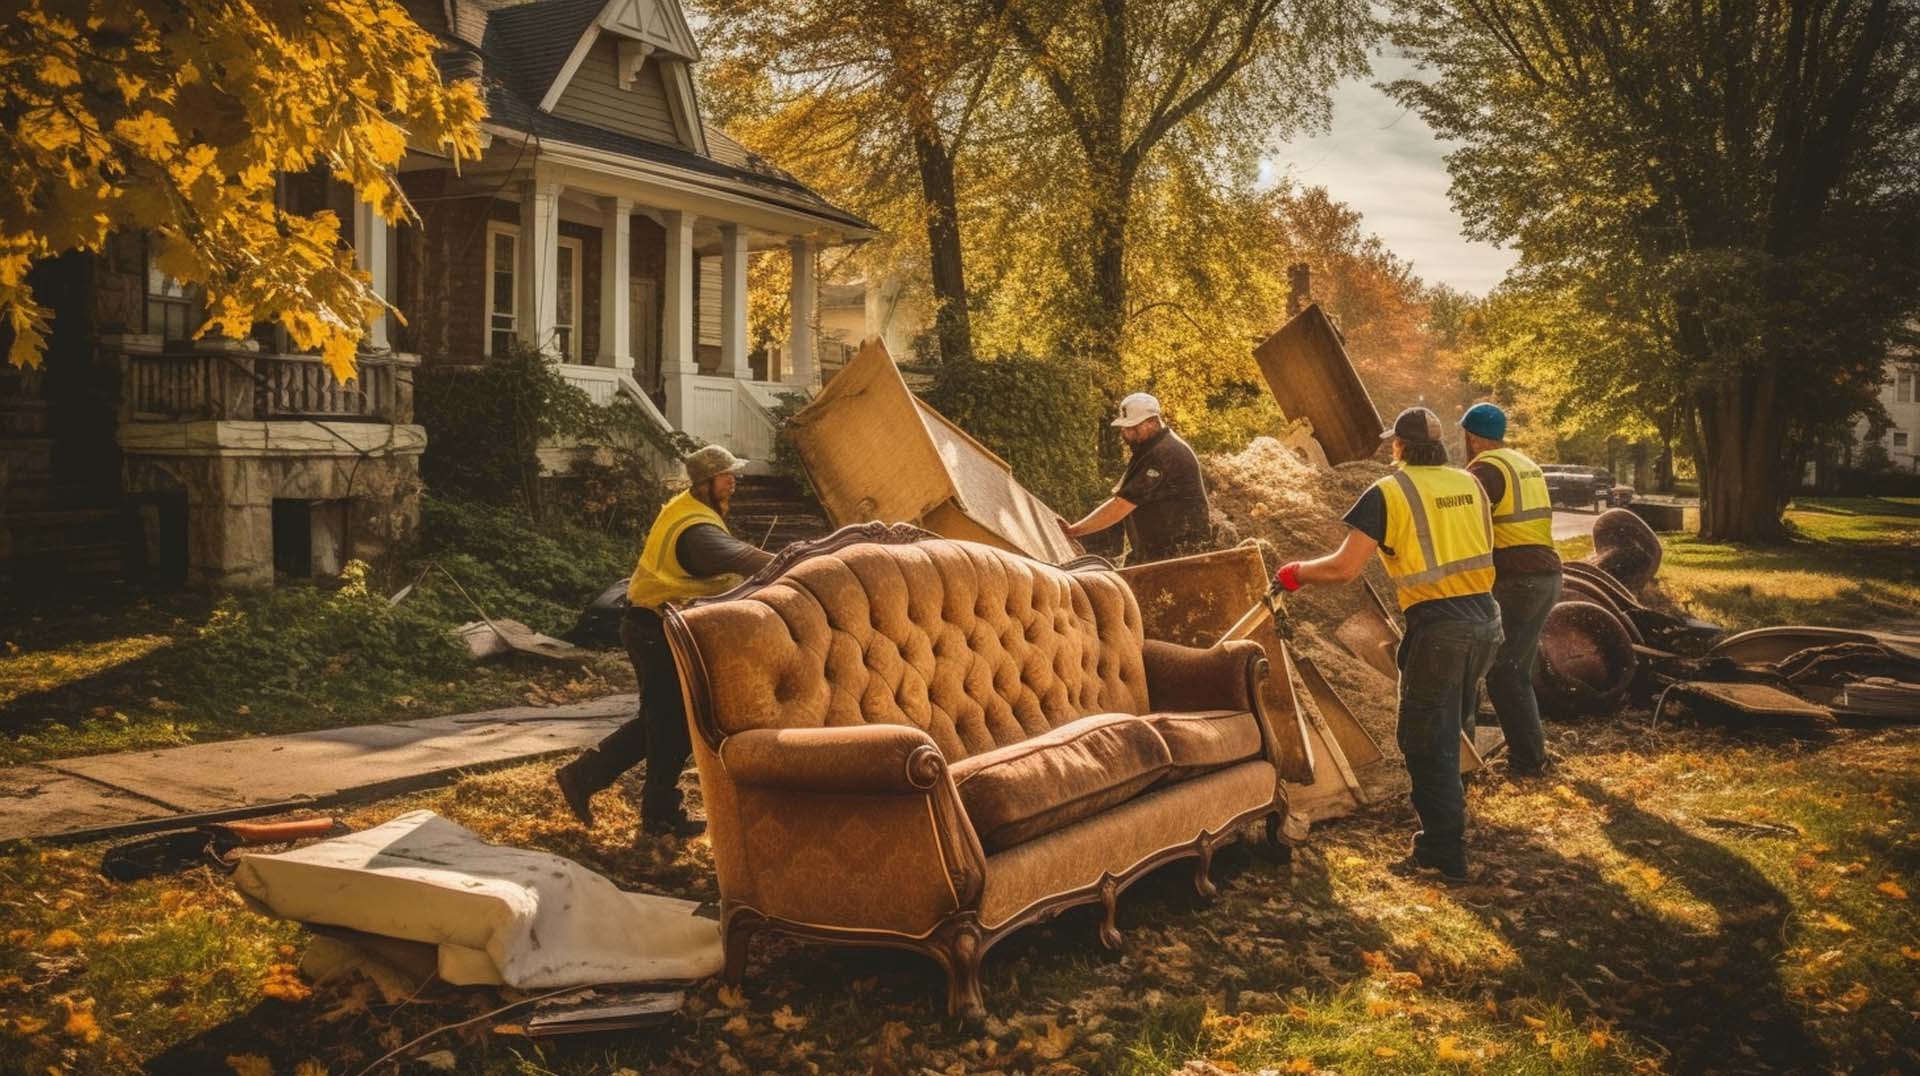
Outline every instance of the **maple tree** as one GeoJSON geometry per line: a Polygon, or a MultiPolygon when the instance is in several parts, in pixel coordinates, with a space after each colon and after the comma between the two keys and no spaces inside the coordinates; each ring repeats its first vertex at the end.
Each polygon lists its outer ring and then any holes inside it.
{"type": "Polygon", "coordinates": [[[1128,260],[1141,179],[1165,156],[1183,157],[1164,166],[1197,166],[1222,175],[1247,170],[1274,138],[1326,121],[1329,89],[1339,78],[1366,70],[1365,46],[1371,26],[1365,3],[1349,0],[982,0],[985,10],[1001,20],[1029,61],[1046,107],[1065,133],[1068,184],[1083,204],[1084,227],[1069,235],[1066,253],[1079,286],[1070,297],[1077,307],[1077,339],[1070,344],[1106,366],[1117,367],[1128,325],[1128,260]]]}
{"type": "Polygon", "coordinates": [[[966,5],[924,0],[859,0],[830,6],[787,0],[703,0],[700,7],[712,22],[708,41],[716,55],[701,72],[718,116],[749,142],[778,148],[781,162],[805,174],[837,173],[836,192],[843,201],[874,217],[890,234],[878,244],[888,256],[924,262],[934,301],[934,330],[943,360],[958,361],[972,353],[968,292],[961,229],[960,160],[981,135],[991,99],[1018,70],[1003,61],[1004,38],[991,20],[981,21],[966,5]]]}
{"type": "Polygon", "coordinates": [[[257,321],[278,321],[299,349],[317,349],[342,381],[354,373],[356,347],[370,319],[388,309],[341,240],[341,223],[331,211],[297,214],[276,205],[276,177],[320,164],[390,223],[413,217],[393,170],[412,145],[462,159],[478,154],[483,106],[473,83],[444,83],[433,61],[436,42],[393,0],[26,0],[0,26],[0,316],[13,335],[7,358],[16,366],[39,363],[52,315],[35,294],[27,274],[36,262],[70,251],[98,252],[113,232],[145,230],[157,269],[178,281],[205,289],[207,318],[198,332],[245,338],[257,321]]]}

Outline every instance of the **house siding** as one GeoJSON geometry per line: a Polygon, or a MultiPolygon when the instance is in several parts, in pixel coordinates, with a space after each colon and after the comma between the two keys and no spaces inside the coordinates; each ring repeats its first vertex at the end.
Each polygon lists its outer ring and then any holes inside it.
{"type": "Polygon", "coordinates": [[[552,110],[556,116],[670,145],[682,145],[658,65],[651,59],[642,65],[632,90],[621,89],[616,78],[616,44],[612,35],[603,35],[594,44],[552,110]]]}
{"type": "Polygon", "coordinates": [[[485,351],[486,223],[489,219],[518,224],[519,212],[517,204],[483,195],[461,196],[448,188],[449,171],[408,173],[402,183],[420,215],[420,225],[399,230],[394,302],[406,320],[394,333],[396,349],[419,354],[424,362],[478,362],[485,351]]]}

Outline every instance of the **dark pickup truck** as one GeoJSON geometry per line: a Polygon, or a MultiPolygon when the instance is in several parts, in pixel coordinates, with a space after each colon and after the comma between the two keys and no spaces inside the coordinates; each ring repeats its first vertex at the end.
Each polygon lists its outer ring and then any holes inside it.
{"type": "Polygon", "coordinates": [[[1606,469],[1567,464],[1541,464],[1548,487],[1553,507],[1590,507],[1596,512],[1630,503],[1634,493],[1632,487],[1616,484],[1612,475],[1606,469]]]}

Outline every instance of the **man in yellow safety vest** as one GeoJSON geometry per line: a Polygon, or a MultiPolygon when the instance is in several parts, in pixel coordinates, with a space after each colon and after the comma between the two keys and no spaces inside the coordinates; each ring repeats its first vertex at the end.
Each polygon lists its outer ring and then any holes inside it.
{"type": "Polygon", "coordinates": [[[638,714],[557,772],[556,777],[569,808],[584,825],[592,826],[590,799],[643,758],[648,763],[642,790],[642,827],[649,833],[686,837],[698,834],[705,826],[686,817],[677,783],[691,753],[691,741],[677,671],[664,631],[660,610],[669,603],[722,593],[766,565],[772,555],[731,536],[723,519],[744,464],[723,447],[710,444],[683,459],[690,486],[663,505],[651,528],[628,586],[629,608],[621,623],[621,635],[640,685],[641,699],[638,714]]]}
{"type": "Polygon", "coordinates": [[[1553,541],[1551,498],[1542,469],[1525,455],[1504,445],[1508,418],[1500,407],[1483,401],[1470,407],[1460,419],[1470,460],[1468,470],[1479,480],[1492,507],[1494,582],[1492,594],[1500,610],[1504,638],[1487,677],[1487,690],[1508,745],[1507,772],[1512,778],[1540,777],[1550,765],[1533,680],[1542,629],[1562,590],[1561,561],[1553,541]]]}
{"type": "Polygon", "coordinates": [[[1499,611],[1490,593],[1495,580],[1491,520],[1485,492],[1468,472],[1448,466],[1440,419],[1425,407],[1404,410],[1381,439],[1391,439],[1396,469],[1369,488],[1343,518],[1350,528],[1339,550],[1316,559],[1282,565],[1274,582],[1289,592],[1307,584],[1341,584],[1357,578],[1375,551],[1396,585],[1407,628],[1397,657],[1400,670],[1397,737],[1412,783],[1411,797],[1421,824],[1409,856],[1392,866],[1399,874],[1437,871],[1447,883],[1467,882],[1464,791],[1459,772],[1459,744],[1465,724],[1477,708],[1479,686],[1502,639],[1499,611]]]}

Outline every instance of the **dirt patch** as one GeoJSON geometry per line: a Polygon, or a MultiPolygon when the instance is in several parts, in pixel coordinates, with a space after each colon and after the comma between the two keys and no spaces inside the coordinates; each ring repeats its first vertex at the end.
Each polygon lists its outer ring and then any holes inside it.
{"type": "MultiPolygon", "coordinates": [[[[1260,543],[1270,566],[1316,557],[1335,550],[1348,531],[1341,518],[1368,487],[1390,471],[1385,463],[1368,459],[1319,469],[1273,438],[1261,437],[1236,454],[1210,456],[1203,459],[1217,541],[1224,545],[1251,540],[1260,543]]],[[[1314,586],[1287,596],[1287,621],[1279,627],[1300,652],[1312,658],[1333,687],[1390,758],[1399,758],[1394,742],[1396,684],[1356,658],[1333,638],[1333,630],[1347,617],[1361,610],[1365,597],[1359,581],[1342,587],[1314,586]]],[[[1364,575],[1384,597],[1393,591],[1376,559],[1370,561],[1364,575]]]]}

